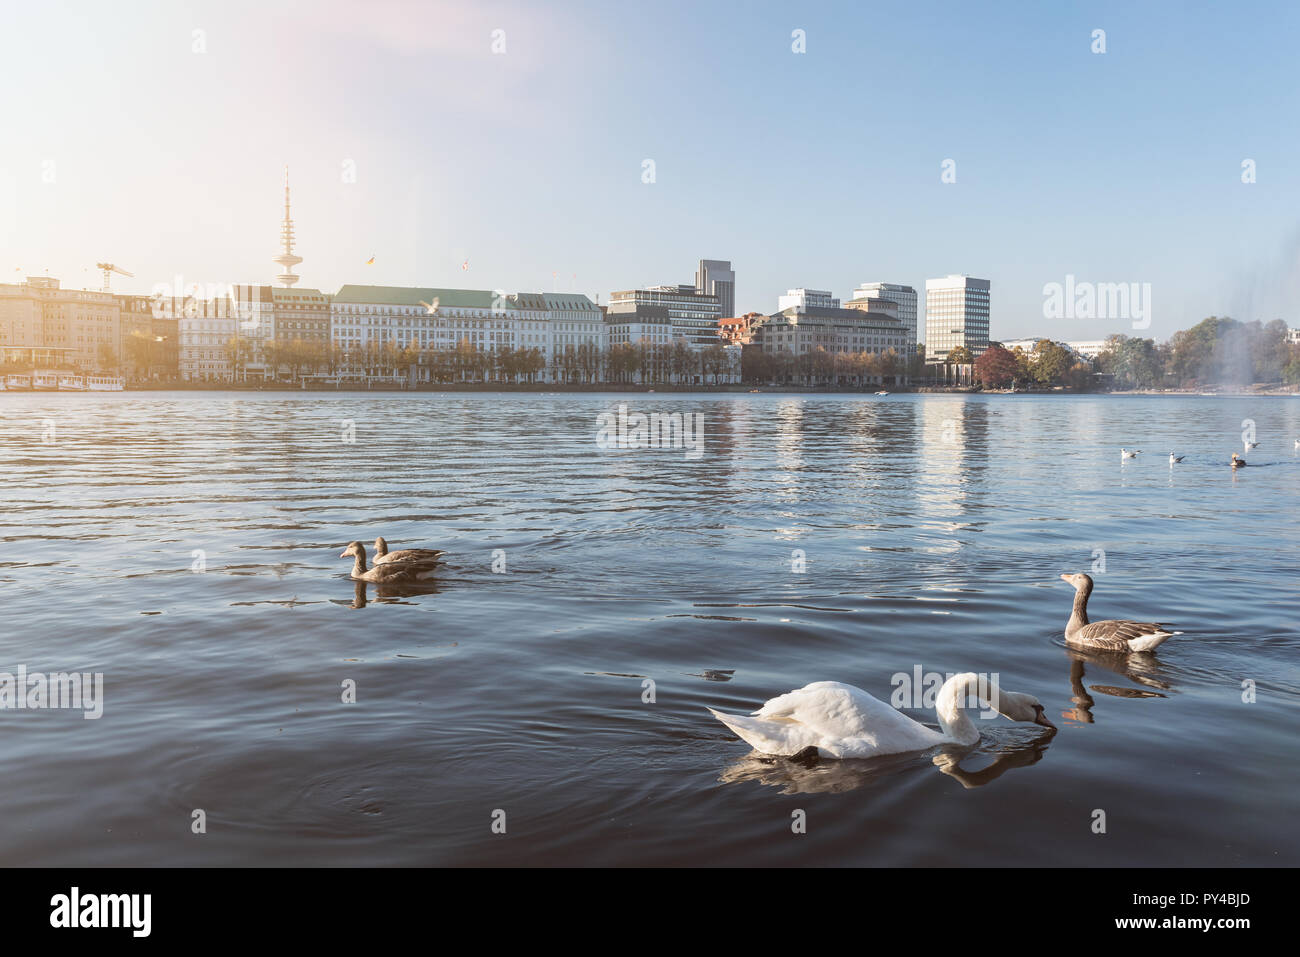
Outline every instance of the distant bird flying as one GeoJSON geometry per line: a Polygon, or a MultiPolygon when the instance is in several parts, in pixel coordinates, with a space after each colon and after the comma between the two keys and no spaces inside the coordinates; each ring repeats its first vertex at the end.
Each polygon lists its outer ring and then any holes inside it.
{"type": "Polygon", "coordinates": [[[436,314],[440,300],[437,296],[433,298],[431,303],[422,301],[419,304],[427,308],[427,314],[432,315],[436,314]]]}
{"type": "Polygon", "coordinates": [[[375,257],[373,255],[368,261],[367,259],[366,265],[373,265],[375,261],[375,257]]]}

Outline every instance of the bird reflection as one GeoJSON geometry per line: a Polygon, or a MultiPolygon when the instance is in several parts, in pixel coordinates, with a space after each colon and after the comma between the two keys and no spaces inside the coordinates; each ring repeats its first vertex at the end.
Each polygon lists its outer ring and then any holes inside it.
{"type": "Polygon", "coordinates": [[[1028,744],[1002,748],[997,751],[991,764],[978,770],[966,770],[959,766],[964,755],[943,752],[934,756],[933,763],[944,773],[958,780],[964,788],[969,789],[985,786],[1008,771],[1016,768],[1027,767],[1040,761],[1046,752],[1054,733],[1049,733],[1040,736],[1028,744]]]}
{"type": "Polygon", "coordinates": [[[356,609],[365,608],[369,603],[369,588],[373,587],[375,591],[374,600],[380,603],[404,603],[404,599],[435,594],[443,590],[436,580],[425,579],[418,582],[400,584],[386,583],[370,583],[359,580],[353,580],[354,588],[354,597],[350,603],[335,599],[333,603],[356,609]]]}
{"type": "Polygon", "coordinates": [[[1096,701],[1089,692],[1127,698],[1167,697],[1162,691],[1171,690],[1173,686],[1159,676],[1160,662],[1154,655],[1144,652],[1126,653],[1118,652],[1086,651],[1069,647],[1066,652],[1070,659],[1070,680],[1072,709],[1061,712],[1064,720],[1090,724],[1095,722],[1092,710],[1096,701]],[[1084,684],[1086,663],[1092,663],[1146,687],[1122,687],[1113,685],[1093,684],[1090,689],[1084,684]]]}
{"type": "MultiPolygon", "coordinates": [[[[865,759],[823,759],[813,756],[778,757],[752,752],[725,766],[718,780],[727,784],[754,781],[767,786],[780,788],[781,794],[842,793],[855,790],[885,780],[894,774],[917,763],[916,752],[865,759]]],[[[974,753],[969,748],[946,748],[933,756],[932,762],[941,772],[958,780],[967,789],[983,787],[1013,768],[1028,767],[1042,759],[1055,732],[1037,734],[1031,742],[1002,745],[991,752],[993,762],[980,770],[964,770],[959,764],[974,753]]]]}

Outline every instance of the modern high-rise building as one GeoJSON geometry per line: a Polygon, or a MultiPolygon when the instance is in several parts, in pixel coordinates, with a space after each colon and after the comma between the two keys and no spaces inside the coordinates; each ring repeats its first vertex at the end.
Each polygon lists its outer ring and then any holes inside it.
{"type": "Polygon", "coordinates": [[[788,290],[786,295],[778,297],[778,311],[783,311],[789,308],[806,309],[810,307],[821,308],[840,308],[840,300],[834,297],[830,291],[799,288],[788,290]]]}
{"type": "Polygon", "coordinates": [[[735,275],[730,261],[705,260],[700,260],[696,276],[695,289],[698,294],[717,296],[723,317],[733,317],[735,313],[735,275]]]}
{"type": "Polygon", "coordinates": [[[908,356],[915,354],[918,339],[917,330],[917,293],[913,286],[881,282],[862,283],[854,290],[852,300],[845,305],[854,308],[871,308],[870,301],[863,305],[864,300],[882,300],[895,303],[898,307],[897,316],[909,331],[910,345],[907,351],[908,356]]]}
{"type": "Polygon", "coordinates": [[[953,349],[964,346],[975,359],[987,350],[989,343],[990,281],[954,274],[946,277],[926,280],[926,363],[942,363],[953,349]]]}

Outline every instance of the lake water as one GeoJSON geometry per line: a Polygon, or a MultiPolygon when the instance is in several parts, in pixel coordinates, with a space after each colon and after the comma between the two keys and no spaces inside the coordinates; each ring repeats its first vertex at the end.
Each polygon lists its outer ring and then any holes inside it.
{"type": "Polygon", "coordinates": [[[1,394],[0,671],[104,673],[103,717],[87,721],[78,710],[0,710],[0,864],[121,865],[721,864],[968,865],[1299,865],[1300,589],[1300,401],[1295,398],[725,395],[319,394],[215,393],[1,394]],[[928,752],[811,766],[757,758],[704,708],[742,712],[810,680],[844,680],[887,700],[893,674],[996,671],[1004,689],[1036,694],[1060,731],[992,719],[973,752],[928,752]],[[1101,563],[1091,616],[1163,621],[1183,631],[1151,656],[1083,659],[1062,644],[1073,592],[1058,576],[1101,563]],[[393,543],[446,549],[444,572],[425,593],[386,596],[352,583],[342,546],[381,534],[393,543]],[[702,413],[704,451],[599,449],[596,418],[622,403],[632,411],[702,413]],[[1239,474],[1226,465],[1249,418],[1261,443],[1239,474]],[[1120,446],[1146,450],[1137,461],[1121,462],[1120,446]]]}

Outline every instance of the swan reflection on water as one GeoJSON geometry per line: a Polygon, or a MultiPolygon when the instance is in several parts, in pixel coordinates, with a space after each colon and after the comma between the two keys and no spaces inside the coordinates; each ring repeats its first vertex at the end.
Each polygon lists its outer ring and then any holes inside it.
{"type": "MultiPolygon", "coordinates": [[[[885,781],[893,775],[922,764],[926,758],[913,752],[866,759],[823,759],[815,757],[778,757],[752,752],[726,765],[718,779],[721,783],[731,784],[751,781],[780,789],[781,794],[844,793],[885,781]]],[[[1031,741],[1023,741],[1023,732],[1009,732],[1013,739],[990,750],[978,751],[958,746],[945,746],[929,759],[943,773],[954,778],[967,789],[985,786],[1012,769],[1031,766],[1041,760],[1054,736],[1054,732],[1036,733],[1031,741]],[[975,770],[962,768],[961,763],[969,758],[978,762],[977,754],[992,758],[992,763],[975,770]]]]}
{"type": "Polygon", "coordinates": [[[1061,717],[1067,721],[1090,724],[1096,722],[1092,710],[1096,703],[1090,692],[1124,698],[1164,698],[1168,696],[1162,692],[1173,690],[1174,686],[1161,676],[1161,664],[1154,654],[1146,652],[1123,653],[1081,650],[1074,648],[1065,648],[1070,661],[1069,677],[1073,707],[1062,712],[1061,717]],[[1123,687],[1114,685],[1094,684],[1090,688],[1084,684],[1085,668],[1087,662],[1126,678],[1143,687],[1123,687]]]}

